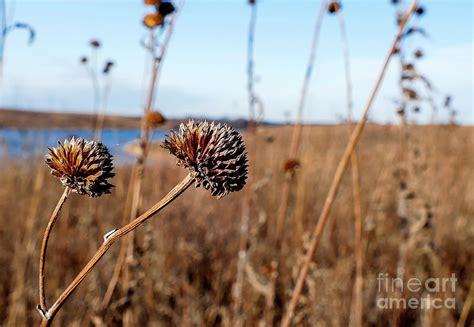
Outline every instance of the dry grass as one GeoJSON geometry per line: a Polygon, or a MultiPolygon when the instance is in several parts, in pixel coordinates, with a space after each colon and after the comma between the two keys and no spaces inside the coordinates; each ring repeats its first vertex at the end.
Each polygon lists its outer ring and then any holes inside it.
{"type": "MultiPolygon", "coordinates": [[[[65,305],[54,322],[57,326],[121,325],[122,314],[131,303],[136,326],[208,326],[229,325],[232,320],[232,291],[237,268],[243,191],[216,202],[204,189],[187,193],[137,231],[137,256],[133,266],[136,286],[134,292],[120,298],[115,295],[106,311],[98,311],[113,270],[118,247],[114,247],[65,305]]],[[[431,313],[432,325],[449,326],[456,323],[474,276],[474,226],[471,221],[474,214],[474,129],[470,127],[439,126],[413,128],[424,164],[423,179],[418,191],[431,203],[433,214],[432,224],[423,232],[433,245],[431,252],[421,247],[411,253],[407,261],[409,275],[423,278],[427,266],[431,277],[457,275],[458,281],[455,294],[457,310],[437,310],[431,313]]],[[[8,326],[28,326],[38,323],[40,318],[34,307],[37,303],[37,260],[42,231],[61,191],[55,178],[46,175],[43,187],[35,189],[35,182],[47,169],[41,158],[19,161],[7,158],[1,162],[0,221],[0,322],[8,326]],[[34,250],[29,254],[24,247],[31,224],[34,250]],[[36,204],[38,215],[31,214],[36,204]]],[[[366,234],[364,284],[364,320],[367,325],[386,326],[396,313],[375,308],[377,274],[384,271],[396,277],[399,244],[402,239],[397,214],[397,170],[398,127],[369,125],[357,150],[360,161],[362,203],[366,234]]],[[[294,323],[304,326],[329,325],[347,325],[349,320],[352,288],[355,274],[352,195],[350,177],[347,173],[330,217],[334,223],[330,232],[325,232],[306,283],[294,323]]],[[[281,166],[290,144],[291,127],[261,129],[256,133],[260,160],[252,161],[254,191],[250,217],[248,254],[249,268],[243,285],[245,326],[254,326],[262,319],[265,300],[255,283],[265,286],[271,277],[272,247],[276,224],[274,212],[280,198],[278,191],[285,179],[281,166]]],[[[281,266],[280,286],[289,300],[309,233],[315,224],[336,166],[347,141],[347,126],[304,128],[301,160],[295,194],[290,200],[290,215],[287,221],[282,250],[284,261],[281,266]]],[[[104,233],[119,227],[132,167],[120,165],[117,169],[113,194],[93,201],[73,194],[65,205],[50,242],[47,272],[49,282],[46,294],[54,299],[74,277],[102,243],[104,233]],[[86,207],[89,200],[97,203],[97,216],[91,217],[86,207]]],[[[151,156],[143,186],[143,207],[148,208],[168,191],[187,173],[174,165],[172,157],[160,152],[151,156]]],[[[422,325],[424,315],[419,311],[402,312],[401,323],[405,325],[422,325]]],[[[284,303],[277,303],[274,309],[276,319],[281,318],[284,303]]]]}

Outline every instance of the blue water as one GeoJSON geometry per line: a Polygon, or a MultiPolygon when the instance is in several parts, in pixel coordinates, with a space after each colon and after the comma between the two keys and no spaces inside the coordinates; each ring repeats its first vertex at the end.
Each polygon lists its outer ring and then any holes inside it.
{"type": "MultiPolygon", "coordinates": [[[[22,157],[34,155],[42,155],[47,153],[47,147],[55,146],[58,141],[63,141],[74,136],[89,139],[93,139],[93,131],[86,129],[58,129],[54,128],[48,129],[39,129],[27,128],[23,129],[11,128],[0,128],[0,155],[8,155],[12,157],[22,157]]],[[[125,144],[129,143],[139,138],[139,130],[131,129],[104,129],[102,136],[102,143],[106,144],[113,155],[118,159],[126,160],[132,158],[130,155],[126,154],[123,148],[125,144]]],[[[162,131],[155,131],[153,135],[153,140],[158,141],[163,139],[166,132],[162,131]]]]}

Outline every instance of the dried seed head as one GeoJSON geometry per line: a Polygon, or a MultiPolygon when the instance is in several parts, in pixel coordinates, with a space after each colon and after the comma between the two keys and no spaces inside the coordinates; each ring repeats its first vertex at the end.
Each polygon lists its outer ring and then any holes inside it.
{"type": "Polygon", "coordinates": [[[108,183],[108,179],[114,176],[112,160],[112,156],[105,145],[91,140],[90,141],[74,137],[69,140],[65,140],[63,145],[59,141],[57,147],[49,148],[49,153],[46,160],[47,165],[51,168],[51,174],[59,178],[63,185],[70,188],[75,192],[82,195],[86,194],[92,197],[98,197],[105,193],[110,193],[110,188],[114,186],[108,183]]]}
{"type": "Polygon", "coordinates": [[[155,27],[163,25],[163,17],[161,14],[157,13],[151,13],[153,14],[148,14],[144,17],[143,22],[143,23],[147,28],[152,29],[157,28],[155,27]]]}
{"type": "Polygon", "coordinates": [[[81,56],[80,59],[80,63],[83,64],[87,64],[88,62],[88,58],[85,56],[81,56]]]}
{"type": "Polygon", "coordinates": [[[100,48],[101,45],[100,41],[96,39],[93,39],[89,41],[90,46],[94,48],[100,48]]]}
{"type": "Polygon", "coordinates": [[[425,12],[425,8],[421,6],[418,6],[416,10],[416,14],[419,16],[422,16],[425,12]]]}
{"type": "Polygon", "coordinates": [[[170,14],[172,14],[175,10],[175,9],[174,5],[170,2],[161,2],[158,7],[158,12],[164,17],[165,17],[170,14]]]}
{"type": "Polygon", "coordinates": [[[160,5],[160,2],[162,1],[158,0],[144,0],[144,4],[147,5],[152,5],[156,6],[160,5]]]}
{"type": "Polygon", "coordinates": [[[415,51],[414,56],[417,58],[422,58],[424,55],[422,50],[419,49],[415,51]]]}
{"type": "Polygon", "coordinates": [[[297,168],[300,167],[300,161],[296,159],[289,159],[284,163],[283,170],[288,173],[294,173],[297,168]]]}
{"type": "Polygon", "coordinates": [[[151,111],[145,114],[145,122],[148,128],[156,128],[158,127],[166,121],[166,120],[162,114],[156,111],[151,111]]]}
{"type": "Polygon", "coordinates": [[[162,146],[170,151],[177,159],[177,165],[187,168],[192,176],[195,178],[195,187],[201,186],[210,191],[212,195],[220,198],[231,192],[241,190],[246,183],[248,166],[246,149],[241,136],[238,132],[228,125],[203,122],[188,121],[190,122],[181,124],[178,132],[172,131],[170,135],[166,138],[162,146]]]}
{"type": "Polygon", "coordinates": [[[333,14],[337,12],[341,9],[341,6],[339,2],[337,1],[331,1],[328,5],[328,12],[331,14],[333,14]]]}

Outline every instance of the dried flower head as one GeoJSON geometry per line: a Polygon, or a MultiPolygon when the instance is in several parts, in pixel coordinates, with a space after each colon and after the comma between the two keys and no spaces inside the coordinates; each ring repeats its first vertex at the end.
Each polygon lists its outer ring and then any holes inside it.
{"type": "Polygon", "coordinates": [[[418,6],[416,10],[416,14],[420,16],[422,16],[424,14],[425,10],[425,8],[421,6],[418,6]]]}
{"type": "Polygon", "coordinates": [[[82,56],[81,58],[80,56],[80,63],[83,64],[87,64],[88,62],[88,58],[86,56],[82,56]]]}
{"type": "Polygon", "coordinates": [[[415,51],[414,56],[417,58],[422,58],[424,55],[422,50],[419,49],[415,51]]]}
{"type": "Polygon", "coordinates": [[[144,4],[147,5],[152,5],[156,6],[160,5],[160,2],[162,1],[158,0],[144,0],[144,4]]]}
{"type": "Polygon", "coordinates": [[[158,127],[166,121],[166,120],[162,114],[156,111],[151,111],[145,114],[145,122],[148,128],[156,128],[158,127]]]}
{"type": "Polygon", "coordinates": [[[164,20],[162,15],[158,13],[152,13],[146,15],[143,20],[143,23],[147,28],[152,29],[162,25],[164,20]]]}
{"type": "Polygon", "coordinates": [[[100,41],[96,39],[93,39],[89,41],[90,46],[94,48],[99,48],[101,45],[100,41]]]}
{"type": "Polygon", "coordinates": [[[171,2],[167,1],[168,2],[161,2],[158,7],[158,12],[164,17],[165,17],[170,14],[171,14],[175,11],[175,7],[174,6],[171,2]]]}
{"type": "Polygon", "coordinates": [[[331,1],[328,6],[328,12],[331,14],[333,14],[337,12],[341,9],[341,5],[340,5],[339,1],[331,1]]]}
{"type": "Polygon", "coordinates": [[[248,169],[247,152],[241,136],[237,131],[228,125],[203,122],[188,121],[190,122],[181,124],[178,132],[172,131],[170,135],[166,138],[162,146],[170,151],[177,159],[177,165],[187,168],[190,173],[195,179],[195,187],[201,186],[210,191],[212,195],[220,198],[231,192],[241,190],[246,183],[248,169]]]}
{"type": "Polygon", "coordinates": [[[74,138],[64,141],[64,144],[58,141],[58,147],[49,148],[49,153],[46,160],[47,165],[51,168],[51,174],[59,178],[63,185],[70,188],[75,192],[82,195],[86,194],[92,197],[98,197],[105,193],[110,193],[110,188],[114,186],[108,183],[108,179],[114,176],[113,170],[112,157],[106,146],[99,142],[72,137],[74,138]]]}
{"type": "Polygon", "coordinates": [[[300,161],[296,159],[289,159],[284,163],[283,170],[288,173],[294,173],[297,168],[300,167],[300,161]]]}

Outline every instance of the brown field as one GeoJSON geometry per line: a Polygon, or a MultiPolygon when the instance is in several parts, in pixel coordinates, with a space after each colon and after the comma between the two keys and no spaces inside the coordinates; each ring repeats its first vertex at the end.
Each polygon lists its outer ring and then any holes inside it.
{"type": "MultiPolygon", "coordinates": [[[[257,157],[250,157],[252,187],[218,200],[202,189],[191,189],[138,230],[135,255],[130,261],[131,286],[126,290],[120,282],[109,306],[101,311],[101,303],[112,273],[120,245],[115,244],[66,304],[55,320],[53,326],[122,326],[125,311],[136,326],[236,326],[234,288],[236,279],[243,200],[246,191],[252,196],[247,266],[243,285],[243,319],[246,326],[258,326],[268,313],[263,293],[272,275],[271,261],[276,218],[284,176],[282,166],[287,155],[291,132],[290,127],[258,129],[256,136],[257,157]]],[[[406,277],[414,276],[423,280],[429,277],[450,277],[453,272],[458,279],[454,293],[439,292],[438,297],[456,297],[456,308],[435,310],[382,310],[376,307],[377,296],[386,296],[377,290],[377,277],[380,272],[395,277],[400,245],[404,243],[397,214],[398,192],[398,164],[400,131],[398,127],[369,125],[357,149],[360,163],[362,210],[364,223],[364,326],[389,326],[398,315],[400,326],[456,326],[474,274],[474,128],[451,126],[411,126],[412,167],[408,219],[415,219],[428,211],[429,219],[412,237],[413,245],[408,254],[406,277]]],[[[37,279],[39,244],[50,214],[62,192],[60,184],[51,176],[41,157],[21,161],[5,158],[0,165],[0,326],[36,326],[41,320],[35,308],[38,302],[37,279]]],[[[304,130],[301,158],[287,216],[277,296],[270,312],[278,322],[291,294],[309,235],[316,223],[338,162],[348,138],[347,125],[322,127],[309,127],[304,130]]],[[[308,276],[295,319],[295,326],[349,326],[354,278],[354,224],[350,170],[345,176],[308,276]]],[[[50,242],[46,275],[48,304],[53,301],[80,270],[102,242],[105,233],[120,225],[132,166],[116,166],[113,194],[93,199],[73,194],[64,207],[50,242]]],[[[165,151],[155,150],[146,167],[141,211],[147,210],[187,174],[165,151]]]]}

